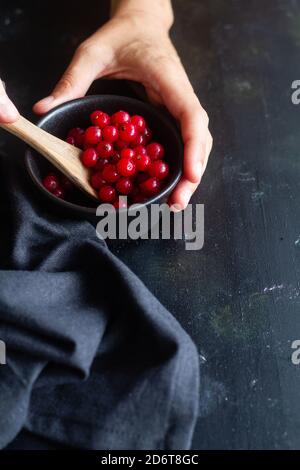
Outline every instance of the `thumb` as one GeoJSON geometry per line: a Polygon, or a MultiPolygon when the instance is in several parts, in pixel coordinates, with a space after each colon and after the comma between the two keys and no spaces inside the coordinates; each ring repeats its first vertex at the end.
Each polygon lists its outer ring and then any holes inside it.
{"type": "Polygon", "coordinates": [[[5,88],[3,83],[0,79],[0,122],[5,123],[9,123],[13,122],[18,119],[19,114],[15,106],[14,105],[8,97],[5,91],[5,88]]]}
{"type": "Polygon", "coordinates": [[[36,103],[33,108],[34,112],[41,114],[45,113],[54,107],[64,102],[84,96],[91,84],[98,75],[99,77],[101,70],[101,62],[99,65],[99,58],[97,53],[96,55],[91,46],[85,46],[83,43],[76,51],[70,64],[50,95],[36,103]]]}

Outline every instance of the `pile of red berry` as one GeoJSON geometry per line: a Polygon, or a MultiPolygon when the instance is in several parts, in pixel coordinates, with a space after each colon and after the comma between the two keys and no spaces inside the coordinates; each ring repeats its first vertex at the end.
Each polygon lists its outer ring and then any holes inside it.
{"type": "MultiPolygon", "coordinates": [[[[103,111],[97,110],[90,115],[92,125],[86,129],[76,128],[70,130],[67,136],[67,142],[82,149],[81,160],[83,165],[91,170],[91,186],[98,192],[99,198],[102,202],[111,203],[116,207],[125,204],[119,200],[119,195],[126,195],[130,203],[142,202],[158,193],[162,189],[163,181],[168,175],[169,171],[168,164],[163,160],[165,153],[164,147],[159,143],[152,140],[152,133],[143,117],[138,115],[130,116],[126,111],[118,111],[110,116],[103,111]]],[[[60,196],[57,191],[62,189],[60,184],[54,188],[53,179],[55,175],[51,174],[46,177],[43,182],[45,187],[51,192],[59,197],[64,197],[64,190],[60,196]]]]}
{"type": "Polygon", "coordinates": [[[43,180],[43,184],[46,189],[58,198],[65,199],[65,197],[71,193],[74,187],[72,183],[68,178],[61,174],[50,172],[43,180]]]}

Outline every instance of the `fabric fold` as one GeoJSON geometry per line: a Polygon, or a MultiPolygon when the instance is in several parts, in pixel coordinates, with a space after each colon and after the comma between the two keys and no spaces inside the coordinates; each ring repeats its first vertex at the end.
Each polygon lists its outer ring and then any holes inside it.
{"type": "Polygon", "coordinates": [[[199,383],[198,355],[194,344],[175,319],[128,268],[110,252],[104,242],[97,239],[94,228],[90,223],[56,216],[45,211],[42,199],[37,198],[21,169],[13,161],[2,170],[7,176],[7,187],[1,188],[2,196],[0,214],[5,222],[5,244],[1,246],[0,295],[0,339],[6,342],[8,364],[0,367],[0,448],[4,448],[23,428],[58,443],[77,448],[94,449],[189,449],[197,416],[199,383]]]}

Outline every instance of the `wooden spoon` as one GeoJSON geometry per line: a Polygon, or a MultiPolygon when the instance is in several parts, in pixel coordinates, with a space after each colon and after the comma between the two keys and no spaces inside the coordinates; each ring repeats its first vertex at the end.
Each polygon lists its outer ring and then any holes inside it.
{"type": "Polygon", "coordinates": [[[1,127],[18,137],[41,154],[47,159],[64,174],[76,185],[90,196],[97,199],[97,193],[91,186],[89,182],[89,170],[83,166],[80,160],[81,150],[54,136],[42,129],[38,127],[23,117],[21,115],[16,122],[9,124],[0,124],[1,127]]]}

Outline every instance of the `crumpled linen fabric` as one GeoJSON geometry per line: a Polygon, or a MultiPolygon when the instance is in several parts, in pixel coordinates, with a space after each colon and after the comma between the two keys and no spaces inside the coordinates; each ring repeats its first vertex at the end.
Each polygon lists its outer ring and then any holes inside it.
{"type": "Polygon", "coordinates": [[[131,271],[111,253],[105,243],[97,238],[93,225],[88,222],[58,215],[45,209],[45,200],[32,186],[22,165],[6,158],[1,163],[2,184],[0,190],[1,241],[0,252],[0,339],[7,344],[7,365],[0,365],[0,449],[4,448],[24,429],[57,443],[81,449],[186,449],[190,447],[198,410],[199,378],[198,353],[192,341],[172,315],[168,312],[131,271]]]}

